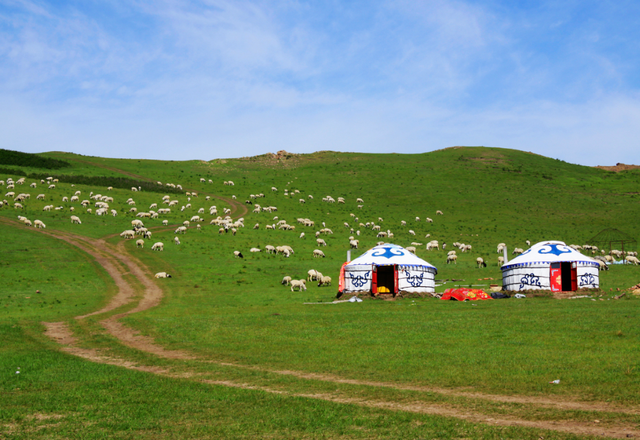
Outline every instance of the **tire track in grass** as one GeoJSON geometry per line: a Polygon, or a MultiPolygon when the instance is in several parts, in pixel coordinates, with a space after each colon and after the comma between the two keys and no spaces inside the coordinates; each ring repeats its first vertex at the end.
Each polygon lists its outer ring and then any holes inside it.
{"type": "Polygon", "coordinates": [[[455,397],[486,400],[503,403],[526,404],[533,404],[539,406],[553,408],[560,410],[567,410],[607,412],[613,412],[634,415],[640,415],[640,408],[625,408],[606,403],[596,402],[584,402],[568,400],[560,400],[546,397],[528,396],[499,395],[429,386],[405,385],[393,383],[352,379],[326,374],[287,370],[271,370],[253,366],[245,366],[232,363],[213,361],[218,365],[248,369],[288,376],[296,377],[301,379],[351,385],[393,389],[403,391],[410,391],[440,394],[455,397]]]}
{"type": "MultiPolygon", "coordinates": [[[[212,385],[227,386],[290,396],[397,411],[435,415],[460,419],[475,423],[504,426],[516,426],[577,434],[623,438],[640,436],[640,430],[629,424],[610,426],[595,426],[587,422],[559,421],[535,421],[506,416],[491,416],[473,411],[465,411],[445,405],[429,404],[418,401],[410,404],[391,401],[351,398],[335,394],[314,394],[296,393],[229,381],[219,381],[198,379],[189,374],[172,374],[166,369],[155,366],[141,366],[125,359],[101,355],[97,350],[78,347],[77,342],[67,324],[63,322],[44,323],[46,329],[45,334],[63,346],[62,351],[92,361],[160,375],[172,378],[187,378],[212,385]]],[[[65,232],[37,230],[40,232],[62,240],[81,249],[96,259],[115,281],[119,291],[106,306],[96,312],[76,317],[80,319],[112,311],[121,306],[131,303],[135,295],[135,290],[123,277],[127,268],[143,287],[144,294],[138,305],[129,311],[112,316],[100,322],[107,332],[129,347],[167,359],[195,359],[183,351],[167,350],[156,344],[153,338],[142,336],[117,321],[121,317],[146,310],[159,304],[162,298],[162,290],[148,277],[149,271],[127,254],[124,247],[114,248],[102,240],[85,237],[65,232]]],[[[609,405],[515,396],[502,396],[430,387],[404,386],[395,384],[347,379],[329,375],[285,370],[272,370],[256,367],[206,360],[219,365],[258,370],[278,374],[295,376],[303,379],[356,385],[438,393],[447,395],[481,399],[493,401],[552,406],[563,409],[639,414],[636,410],[613,408],[609,405]]],[[[17,225],[22,223],[2,219],[6,223],[17,225]]]]}
{"type": "MultiPolygon", "coordinates": [[[[116,285],[118,292],[104,307],[97,311],[74,317],[78,320],[110,312],[131,303],[136,296],[136,290],[124,277],[125,273],[135,277],[144,289],[143,295],[136,307],[125,312],[116,314],[99,322],[106,329],[108,333],[120,340],[126,346],[169,359],[193,359],[191,355],[179,350],[167,350],[154,342],[153,338],[141,335],[118,321],[122,317],[147,310],[160,304],[163,295],[162,291],[152,280],[148,275],[149,271],[127,254],[118,251],[101,239],[94,239],[60,231],[48,231],[39,229],[38,232],[63,241],[78,248],[91,256],[105,269],[116,285]]],[[[64,323],[44,323],[49,331],[48,335],[61,340],[70,340],[68,334],[61,330],[64,323]]],[[[23,225],[19,222],[1,219],[5,223],[16,225],[23,225]]]]}

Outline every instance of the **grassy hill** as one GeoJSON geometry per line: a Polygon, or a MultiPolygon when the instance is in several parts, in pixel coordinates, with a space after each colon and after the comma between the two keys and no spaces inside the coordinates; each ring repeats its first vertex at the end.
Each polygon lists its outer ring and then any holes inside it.
{"type": "MultiPolygon", "coordinates": [[[[0,364],[7,372],[28,361],[37,372],[17,386],[14,376],[0,379],[0,388],[14,397],[13,403],[0,404],[0,425],[14,426],[15,438],[64,437],[96,421],[94,410],[76,410],[73,395],[96,396],[95,387],[108,394],[102,404],[109,420],[87,431],[97,438],[104,428],[124,439],[133,429],[140,438],[155,437],[163,419],[171,422],[167,437],[247,437],[267,435],[321,438],[423,437],[434,438],[548,438],[548,432],[532,428],[502,429],[440,416],[416,416],[304,399],[266,397],[257,391],[216,389],[210,401],[201,395],[211,389],[201,383],[182,386],[176,379],[154,379],[154,411],[146,412],[141,394],[132,390],[147,374],[92,364],[58,353],[58,347],[43,336],[40,321],[68,321],[82,346],[104,350],[113,355],[214,380],[239,382],[309,395],[332,393],[369,399],[390,399],[399,405],[416,400],[465,408],[486,408],[482,400],[326,382],[273,373],[288,370],[405,385],[466,388],[483,393],[564,398],[639,405],[638,320],[640,300],[629,294],[619,302],[609,298],[640,281],[639,267],[617,264],[601,274],[601,290],[584,300],[560,301],[545,297],[490,302],[473,305],[422,298],[329,305],[335,297],[339,269],[349,249],[348,237],[360,231],[360,249],[352,253],[353,258],[379,241],[374,231],[359,224],[374,223],[395,233],[391,241],[402,246],[436,239],[450,246],[456,241],[473,245],[472,253],[460,254],[457,265],[445,265],[446,251],[419,248],[416,254],[438,267],[438,292],[455,285],[486,287],[501,280],[495,245],[504,241],[510,249],[548,239],[582,244],[605,228],[615,228],[639,239],[640,170],[614,172],[572,164],[516,150],[476,147],[456,147],[423,154],[362,154],[325,151],[305,155],[269,154],[247,158],[188,162],[109,159],[55,152],[37,155],[71,164],[54,172],[60,180],[52,190],[32,177],[12,191],[32,193],[20,211],[11,204],[0,208],[0,230],[5,238],[0,263],[6,281],[0,288],[0,337],[12,342],[0,350],[0,364]],[[170,349],[186,350],[212,362],[168,361],[127,347],[106,333],[98,318],[71,319],[105,305],[118,289],[88,254],[13,222],[18,214],[44,221],[48,231],[70,232],[102,240],[131,254],[153,272],[169,271],[174,278],[158,281],[165,295],[160,306],[122,318],[122,322],[170,349]],[[162,188],[179,204],[167,215],[143,221],[154,233],[143,249],[118,237],[136,218],[127,199],[132,198],[138,211],[147,211],[153,202],[162,207],[162,188]],[[61,201],[81,190],[80,201],[92,192],[112,196],[117,217],[89,214],[80,204],[61,201]],[[20,413],[53,412],[51,401],[62,394],[65,423],[36,432],[20,413]],[[303,278],[312,267],[333,278],[333,287],[310,286],[306,292],[293,292],[279,283],[284,275],[303,278]],[[110,191],[93,181],[73,184],[72,176],[121,177],[153,185],[154,191],[115,187],[110,191]],[[235,236],[209,224],[209,206],[246,220],[235,236]],[[205,211],[201,232],[192,228],[174,245],[175,229],[201,208],[205,211]],[[290,244],[296,252],[290,258],[249,252],[250,247],[290,244]],[[325,259],[314,259],[315,235],[324,222],[334,233],[326,236],[325,259]],[[69,392],[55,387],[57,373],[78,370],[69,392]],[[280,220],[297,227],[294,231],[265,229],[280,220]],[[252,213],[256,204],[278,207],[276,212],[252,213]],[[199,415],[229,424],[204,427],[199,415]],[[269,413],[255,410],[256,400],[279,410],[269,413]],[[230,422],[221,403],[226,402],[239,419],[230,422]],[[345,198],[345,204],[322,202],[326,195],[345,198]],[[70,207],[82,220],[81,226],[69,223],[70,207]],[[310,218],[317,225],[311,229],[298,223],[297,218],[310,218]],[[165,242],[164,253],[149,250],[154,241],[165,242]],[[475,267],[478,255],[488,262],[486,270],[475,267]],[[169,192],[168,183],[183,186],[183,193],[169,192]],[[562,387],[549,388],[548,381],[562,378],[562,387]],[[118,415],[117,405],[128,405],[127,415],[118,415]],[[245,259],[234,258],[233,250],[243,251],[245,259]],[[189,408],[173,415],[170,406],[189,408]],[[64,209],[42,212],[50,204],[64,209]],[[257,421],[274,418],[262,427],[257,421]]],[[[601,420],[605,423],[640,423],[637,416],[531,408],[526,405],[497,405],[495,410],[513,417],[546,420],[601,420]]],[[[28,174],[44,170],[14,166],[28,174]]],[[[0,172],[0,180],[19,177],[0,172]]]]}

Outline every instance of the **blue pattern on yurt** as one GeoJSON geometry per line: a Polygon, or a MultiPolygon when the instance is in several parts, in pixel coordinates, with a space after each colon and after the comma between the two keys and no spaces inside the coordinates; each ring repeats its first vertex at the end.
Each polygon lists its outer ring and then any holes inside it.
{"type": "Polygon", "coordinates": [[[568,253],[572,253],[573,251],[572,249],[565,245],[552,244],[548,244],[544,246],[537,252],[540,254],[552,254],[558,256],[562,254],[568,253]],[[547,251],[543,250],[548,247],[552,249],[547,251]],[[565,249],[563,250],[558,247],[562,245],[565,249]]]}
{"type": "Polygon", "coordinates": [[[526,285],[541,287],[540,281],[539,277],[532,273],[524,276],[521,279],[520,289],[524,289],[522,288],[526,285]]]}
{"type": "Polygon", "coordinates": [[[414,275],[412,276],[409,271],[405,271],[407,281],[414,287],[418,287],[422,285],[423,282],[424,272],[421,272],[419,276],[418,275],[414,275]]]}
{"type": "Polygon", "coordinates": [[[351,273],[347,274],[350,276],[352,284],[356,287],[360,288],[361,287],[362,287],[370,281],[369,277],[370,271],[368,271],[363,275],[355,275],[351,273]]]}
{"type": "Polygon", "coordinates": [[[596,278],[593,274],[589,273],[585,273],[584,275],[579,276],[580,281],[579,283],[579,287],[590,286],[594,288],[598,287],[597,286],[596,282],[596,278]]]}
{"type": "Polygon", "coordinates": [[[375,251],[371,253],[372,258],[373,257],[383,257],[389,259],[391,258],[405,255],[404,251],[400,249],[396,248],[395,249],[391,247],[382,247],[382,248],[375,251]]]}

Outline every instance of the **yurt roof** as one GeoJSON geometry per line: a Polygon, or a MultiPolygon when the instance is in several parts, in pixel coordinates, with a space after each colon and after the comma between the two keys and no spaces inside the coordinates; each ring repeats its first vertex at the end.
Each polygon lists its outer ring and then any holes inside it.
{"type": "Polygon", "coordinates": [[[356,265],[379,265],[377,266],[390,265],[416,266],[433,268],[437,273],[436,267],[426,261],[418,257],[406,249],[398,245],[385,243],[374,247],[370,249],[360,256],[351,261],[347,266],[356,265]]]}
{"type": "Polygon", "coordinates": [[[598,264],[595,260],[582,254],[576,250],[568,246],[563,241],[544,241],[535,244],[529,249],[502,266],[502,271],[519,267],[526,267],[540,265],[544,265],[556,262],[576,262],[584,264],[597,266],[598,264]]]}

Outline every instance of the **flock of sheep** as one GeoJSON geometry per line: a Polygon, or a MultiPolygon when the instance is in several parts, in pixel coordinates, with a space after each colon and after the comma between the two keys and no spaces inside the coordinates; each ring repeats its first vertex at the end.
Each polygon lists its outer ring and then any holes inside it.
{"type": "MultiPolygon", "coordinates": [[[[148,210],[138,211],[135,200],[131,197],[124,202],[128,207],[126,213],[137,217],[131,221],[131,228],[120,232],[121,238],[132,239],[138,237],[135,248],[144,248],[146,239],[151,239],[153,233],[145,225],[143,220],[152,220],[179,210],[181,212],[194,210],[191,201],[198,199],[198,193],[186,191],[187,203],[181,206],[179,200],[166,195],[150,205],[148,210]]],[[[199,232],[206,212],[213,217],[208,223],[217,227],[218,234],[235,234],[245,226],[245,218],[231,219],[229,208],[224,208],[221,216],[216,205],[197,207],[197,214],[189,215],[175,230],[174,244],[181,245],[178,234],[184,234],[194,225],[199,232]]],[[[366,231],[374,233],[376,238],[395,238],[390,228],[383,229],[384,220],[380,216],[375,220],[361,221],[356,213],[349,213],[350,218],[340,223],[349,232],[348,243],[350,249],[358,249],[361,235],[366,231]]],[[[88,198],[81,200],[82,191],[76,191],[69,197],[62,197],[63,203],[77,203],[89,214],[100,216],[118,216],[118,212],[109,205],[114,203],[114,197],[91,192],[88,198]]],[[[325,252],[318,248],[327,246],[327,242],[321,236],[333,235],[333,230],[322,221],[322,227],[316,230],[316,221],[306,218],[296,218],[297,226],[314,232],[317,248],[312,251],[313,258],[325,258],[325,252]]],[[[7,192],[4,197],[14,199],[13,205],[14,209],[22,209],[24,204],[31,196],[27,193],[16,193],[15,188],[26,183],[25,177],[14,181],[10,178],[0,182],[0,186],[6,185],[7,192]]],[[[331,285],[331,278],[311,269],[306,280],[292,280],[290,276],[283,279],[282,284],[291,286],[291,290],[306,290],[306,281],[317,281],[319,286],[331,285]]],[[[249,253],[263,252],[289,258],[295,253],[291,245],[274,246],[269,244],[262,247],[250,247],[249,253]]],[[[252,229],[295,231],[296,226],[277,216],[262,226],[260,222],[255,223],[252,229]]],[[[277,206],[262,206],[255,201],[265,197],[264,193],[248,195],[245,204],[254,206],[250,214],[277,213],[277,206]]],[[[602,255],[595,256],[604,263],[615,261],[614,257],[625,258],[628,263],[639,264],[636,254],[612,250],[607,256],[602,249],[602,255]]],[[[455,248],[448,251],[445,263],[457,263],[457,252],[466,253],[473,251],[472,245],[455,242],[450,245],[455,248]]],[[[418,247],[425,246],[426,250],[446,250],[447,244],[431,239],[427,244],[413,242],[405,248],[414,254],[418,247]]],[[[22,215],[18,217],[25,225],[40,228],[47,228],[40,219],[32,221],[22,215]]],[[[321,199],[323,203],[348,204],[344,197],[334,197],[327,195],[321,199]]],[[[55,189],[56,179],[49,178],[39,181],[49,189],[55,189]]],[[[577,250],[589,250],[594,254],[599,250],[591,246],[570,245],[577,250]]],[[[401,219],[399,227],[411,236],[416,236],[414,229],[405,230],[407,222],[401,219]]],[[[164,243],[159,241],[150,246],[152,251],[164,251],[164,243]]],[[[64,206],[45,205],[42,211],[63,210],[64,206]]],[[[284,189],[284,197],[296,196],[301,191],[284,189]]],[[[361,196],[355,199],[356,208],[363,209],[365,202],[361,196]]],[[[78,215],[72,214],[70,218],[71,223],[81,225],[82,221],[78,215]]],[[[486,263],[481,256],[476,259],[477,267],[486,267],[486,263]]],[[[314,200],[313,194],[299,200],[301,204],[314,200]]],[[[164,272],[158,272],[156,278],[167,278],[172,276],[164,272]]],[[[235,258],[245,258],[240,250],[234,250],[235,258]]],[[[501,253],[506,245],[500,242],[496,252],[501,253]]],[[[7,199],[0,201],[0,206],[11,206],[7,199]]],[[[298,237],[302,240],[306,239],[308,232],[301,232],[298,237]]],[[[524,249],[515,247],[512,254],[522,253],[524,249]]],[[[497,263],[500,267],[504,262],[503,257],[499,255],[497,263]]],[[[36,200],[45,200],[45,193],[37,195],[36,200]]],[[[173,188],[182,189],[181,185],[165,184],[173,188]]],[[[233,181],[224,181],[224,185],[234,186],[233,181]]],[[[168,219],[163,219],[161,224],[168,227],[168,219]]],[[[421,221],[417,215],[414,221],[417,226],[421,221]]],[[[29,186],[36,189],[38,182],[33,182],[29,186]]],[[[131,187],[132,192],[138,192],[141,188],[131,187]]],[[[435,215],[445,215],[442,211],[436,210],[435,215]]],[[[426,217],[426,223],[433,223],[433,219],[426,217]]],[[[276,194],[279,190],[272,186],[271,191],[276,194]]],[[[68,210],[74,212],[76,207],[71,205],[68,210]]],[[[200,178],[200,183],[206,183],[206,179],[200,178]]],[[[424,238],[430,238],[430,234],[426,234],[424,238]]],[[[209,201],[210,197],[206,196],[205,200],[209,201]]]]}

